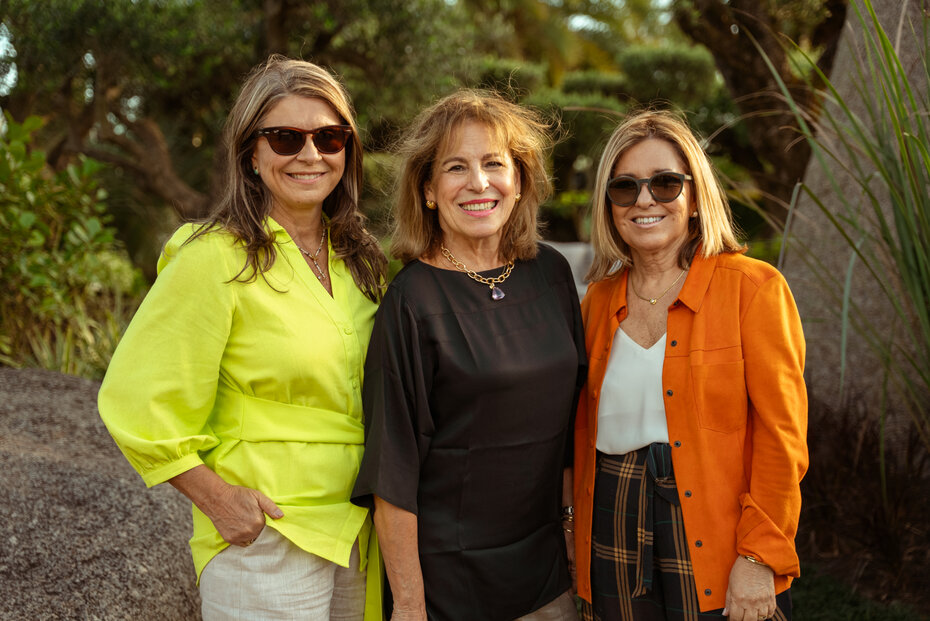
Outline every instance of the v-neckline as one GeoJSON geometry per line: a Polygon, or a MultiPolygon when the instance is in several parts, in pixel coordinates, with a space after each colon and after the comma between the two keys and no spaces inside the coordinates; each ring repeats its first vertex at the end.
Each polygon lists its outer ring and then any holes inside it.
{"type": "Polygon", "coordinates": [[[650,352],[658,345],[664,342],[667,336],[667,332],[663,333],[659,339],[654,342],[651,346],[645,347],[637,342],[627,333],[623,330],[622,325],[617,328],[628,341],[635,346],[640,350],[644,352],[650,352]]]}

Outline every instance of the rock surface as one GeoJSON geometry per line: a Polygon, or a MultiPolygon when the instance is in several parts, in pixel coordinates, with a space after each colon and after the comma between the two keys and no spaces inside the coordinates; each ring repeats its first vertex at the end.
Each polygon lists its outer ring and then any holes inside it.
{"type": "MultiPolygon", "coordinates": [[[[882,406],[886,379],[881,370],[884,364],[864,338],[856,332],[849,335],[845,352],[843,348],[842,322],[839,317],[842,295],[853,252],[812,199],[802,192],[791,227],[791,239],[783,271],[793,291],[803,320],[807,345],[808,388],[812,397],[842,408],[848,403],[863,400],[877,412],[882,406]],[[844,354],[847,367],[843,391],[840,385],[840,370],[844,354]]],[[[923,10],[918,2],[902,2],[898,0],[871,0],[877,18],[896,45],[897,53],[917,98],[926,101],[928,84],[921,60],[923,10]]],[[[863,29],[851,3],[831,79],[835,88],[857,117],[867,122],[868,115],[857,91],[861,86],[857,66],[867,54],[863,29]]],[[[854,261],[851,283],[853,301],[862,311],[879,341],[890,342],[894,330],[901,334],[891,303],[862,263],[854,261]]],[[[844,214],[843,200],[835,193],[829,175],[812,157],[804,181],[834,214],[844,214]]],[[[837,165],[831,164],[831,174],[837,177],[837,186],[850,194],[846,198],[859,205],[859,186],[837,165]]],[[[892,420],[892,427],[907,424],[908,418],[902,414],[892,420]]],[[[873,192],[883,193],[882,185],[877,179],[872,185],[873,192]]]]}
{"type": "Polygon", "coordinates": [[[191,530],[190,503],[166,484],[149,490],[117,449],[96,412],[96,396],[100,383],[49,371],[0,368],[0,619],[87,619],[182,620],[199,619],[199,597],[187,542],[191,530]]]}

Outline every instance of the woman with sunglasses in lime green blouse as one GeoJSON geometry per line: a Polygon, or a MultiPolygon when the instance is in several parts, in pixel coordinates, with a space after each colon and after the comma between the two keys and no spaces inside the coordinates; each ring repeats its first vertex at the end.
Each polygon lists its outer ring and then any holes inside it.
{"type": "Polygon", "coordinates": [[[192,555],[201,590],[204,619],[241,618],[380,619],[380,561],[368,511],[348,501],[362,456],[364,437],[360,389],[363,365],[376,307],[382,293],[386,262],[378,243],[364,228],[358,205],[362,172],[362,152],[349,98],[341,85],[326,71],[311,63],[274,56],[250,73],[226,122],[225,188],[207,221],[182,226],[166,243],[158,264],[159,275],[116,350],[99,394],[99,411],[118,446],[149,487],[167,481],[193,501],[192,555]]]}

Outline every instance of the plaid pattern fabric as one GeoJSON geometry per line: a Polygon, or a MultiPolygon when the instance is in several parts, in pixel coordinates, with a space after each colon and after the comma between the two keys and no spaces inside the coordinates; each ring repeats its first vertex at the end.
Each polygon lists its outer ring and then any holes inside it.
{"type": "MultiPolygon", "coordinates": [[[[592,542],[592,604],[582,601],[582,618],[586,621],[698,621],[724,618],[720,611],[700,612],[678,495],[671,463],[671,451],[668,444],[655,443],[640,450],[616,456],[597,453],[592,542]]],[[[775,621],[791,621],[790,590],[777,595],[775,621]]]]}

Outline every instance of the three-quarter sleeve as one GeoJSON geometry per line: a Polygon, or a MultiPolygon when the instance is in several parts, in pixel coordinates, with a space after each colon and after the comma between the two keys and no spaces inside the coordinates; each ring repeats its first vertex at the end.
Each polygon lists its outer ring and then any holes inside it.
{"type": "Polygon", "coordinates": [[[235,306],[235,285],[229,282],[229,270],[218,244],[230,243],[228,236],[210,234],[185,244],[192,229],[184,226],[167,243],[159,263],[159,275],[133,319],[113,356],[98,396],[98,405],[101,416],[120,449],[149,487],[163,482],[202,463],[199,453],[215,447],[219,442],[207,423],[216,395],[222,357],[229,333],[235,306]]]}
{"type": "Polygon", "coordinates": [[[779,575],[799,576],[799,564],[794,544],[801,506],[800,481],[809,466],[806,439],[807,417],[807,396],[804,378],[805,345],[798,311],[787,284],[780,274],[762,283],[743,315],[741,327],[745,365],[745,380],[750,407],[752,458],[749,492],[740,496],[742,510],[736,534],[739,553],[755,556],[770,566],[779,575]]]}
{"type": "Polygon", "coordinates": [[[370,507],[373,495],[414,514],[418,512],[417,494],[421,465],[428,451],[433,428],[429,407],[430,379],[425,370],[429,362],[424,358],[427,354],[421,346],[416,317],[397,290],[389,287],[376,316],[366,361],[362,394],[365,419],[365,451],[353,494],[353,502],[370,507]]]}

